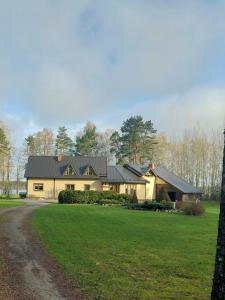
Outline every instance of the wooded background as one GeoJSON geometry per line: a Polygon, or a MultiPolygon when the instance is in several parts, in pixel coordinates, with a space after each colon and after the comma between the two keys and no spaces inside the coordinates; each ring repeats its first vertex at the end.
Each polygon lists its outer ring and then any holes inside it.
{"type": "Polygon", "coordinates": [[[150,120],[146,121],[140,116],[133,116],[124,121],[119,130],[108,129],[103,132],[97,130],[96,125],[88,121],[82,131],[71,137],[69,135],[65,126],[58,128],[57,132],[49,128],[45,128],[26,137],[21,148],[11,141],[11,135],[9,130],[3,122],[0,122],[0,190],[6,194],[16,190],[16,193],[25,187],[23,180],[25,165],[30,155],[54,155],[58,154],[67,155],[102,156],[107,156],[109,164],[122,164],[126,162],[137,164],[145,164],[153,161],[156,165],[164,166],[174,173],[200,189],[204,194],[204,199],[218,200],[220,192],[222,168],[223,138],[223,128],[207,130],[198,125],[184,131],[183,133],[176,136],[170,137],[164,132],[159,134],[150,120]]]}

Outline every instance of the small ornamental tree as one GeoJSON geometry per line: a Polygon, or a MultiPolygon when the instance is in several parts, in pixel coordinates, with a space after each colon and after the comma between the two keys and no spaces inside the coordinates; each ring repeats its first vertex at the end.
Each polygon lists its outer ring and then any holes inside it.
{"type": "Polygon", "coordinates": [[[132,202],[134,203],[138,203],[138,200],[136,190],[134,190],[132,197],[132,202]]]}
{"type": "Polygon", "coordinates": [[[158,201],[161,202],[164,200],[165,201],[171,201],[170,197],[169,197],[168,193],[165,189],[164,187],[161,187],[159,191],[159,194],[158,201]]]}

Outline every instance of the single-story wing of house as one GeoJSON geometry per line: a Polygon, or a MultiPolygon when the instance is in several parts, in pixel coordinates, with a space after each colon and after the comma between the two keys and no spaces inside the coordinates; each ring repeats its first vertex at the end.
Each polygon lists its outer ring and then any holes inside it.
{"type": "Polygon", "coordinates": [[[154,164],[140,165],[127,164],[112,166],[107,166],[107,159],[104,157],[68,156],[57,155],[59,156],[30,156],[26,167],[25,176],[27,179],[27,198],[57,198],[60,191],[67,189],[74,190],[93,190],[104,191],[111,190],[118,193],[137,194],[138,201],[153,200],[158,199],[162,186],[173,202],[178,201],[195,200],[201,195],[200,191],[182,179],[176,176],[168,170],[162,167],[156,166],[154,164]]]}

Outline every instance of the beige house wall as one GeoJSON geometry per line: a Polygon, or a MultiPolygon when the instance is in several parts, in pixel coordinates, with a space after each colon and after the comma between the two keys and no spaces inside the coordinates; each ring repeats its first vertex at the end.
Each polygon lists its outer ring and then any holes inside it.
{"type": "MultiPolygon", "coordinates": [[[[110,190],[110,184],[103,184],[98,180],[91,180],[87,179],[85,180],[63,179],[47,179],[27,179],[27,192],[28,198],[53,198],[57,198],[60,191],[65,189],[66,184],[75,184],[75,190],[84,190],[84,185],[89,184],[91,190],[106,190],[104,191],[110,190]],[[44,184],[44,191],[34,191],[34,183],[40,183],[44,184]],[[54,192],[54,186],[55,188],[55,195],[54,192]]],[[[156,197],[156,184],[166,184],[165,182],[158,178],[152,175],[153,176],[143,176],[142,178],[148,182],[145,184],[119,184],[119,193],[126,193],[127,189],[129,194],[131,189],[135,187],[138,200],[154,200],[156,197]]]]}
{"type": "Polygon", "coordinates": [[[55,187],[55,197],[57,198],[60,191],[65,190],[66,185],[69,184],[74,184],[76,190],[84,190],[84,185],[89,183],[91,191],[92,190],[102,190],[102,186],[100,181],[98,180],[80,180],[66,179],[68,180],[62,179],[56,179],[54,183],[54,179],[28,179],[27,182],[27,192],[28,198],[54,198],[54,185],[55,187]],[[44,190],[42,191],[34,191],[34,184],[36,183],[40,183],[44,184],[44,190]]]}
{"type": "Polygon", "coordinates": [[[140,200],[145,201],[146,199],[146,185],[144,184],[137,184],[136,187],[136,191],[138,200],[140,200]]]}
{"type": "MultiPolygon", "coordinates": [[[[127,190],[128,194],[130,194],[132,188],[136,189],[137,198],[141,200],[145,200],[145,184],[123,184],[115,183],[115,185],[119,185],[119,193],[121,194],[125,194],[127,190]]],[[[106,191],[110,190],[110,184],[104,184],[102,190],[106,191]]]]}
{"type": "Polygon", "coordinates": [[[83,191],[86,184],[90,185],[90,190],[102,190],[102,186],[100,181],[98,180],[77,180],[69,179],[71,180],[60,179],[56,179],[56,197],[58,197],[59,192],[63,190],[65,190],[66,184],[74,184],[75,186],[75,190],[78,190],[83,191]]]}
{"type": "Polygon", "coordinates": [[[156,177],[153,175],[149,176],[143,176],[143,178],[147,181],[146,186],[146,200],[152,200],[156,199],[156,177]]]}
{"type": "Polygon", "coordinates": [[[52,179],[28,179],[27,182],[27,194],[28,198],[53,198],[54,196],[54,180],[52,179]],[[42,191],[34,191],[34,184],[36,184],[37,183],[44,184],[44,190],[42,191]]]}

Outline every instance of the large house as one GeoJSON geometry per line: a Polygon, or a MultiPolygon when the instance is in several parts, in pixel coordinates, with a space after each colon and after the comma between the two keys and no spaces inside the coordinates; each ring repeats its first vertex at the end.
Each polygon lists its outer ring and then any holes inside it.
{"type": "Polygon", "coordinates": [[[122,166],[108,166],[106,157],[66,156],[59,155],[57,156],[33,156],[29,157],[26,167],[25,176],[27,179],[27,198],[57,198],[60,191],[65,189],[78,190],[99,190],[101,191],[112,190],[118,193],[126,193],[132,195],[135,191],[139,201],[152,200],[157,199],[162,187],[166,190],[172,201],[181,201],[197,199],[201,193],[196,188],[170,172],[166,169],[153,164],[141,165],[126,164],[122,166]]]}

